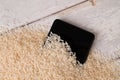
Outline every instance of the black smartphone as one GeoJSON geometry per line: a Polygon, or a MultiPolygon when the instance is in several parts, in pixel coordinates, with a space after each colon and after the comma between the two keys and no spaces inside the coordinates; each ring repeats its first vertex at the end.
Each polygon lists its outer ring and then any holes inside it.
{"type": "Polygon", "coordinates": [[[63,41],[67,42],[70,47],[73,53],[74,51],[76,54],[76,58],[79,62],[83,64],[87,59],[89,52],[89,51],[91,47],[95,37],[93,33],[87,31],[77,27],[78,26],[75,26],[64,21],[57,19],[56,19],[53,24],[48,34],[48,36],[49,36],[51,32],[56,34],[60,36],[63,41]]]}

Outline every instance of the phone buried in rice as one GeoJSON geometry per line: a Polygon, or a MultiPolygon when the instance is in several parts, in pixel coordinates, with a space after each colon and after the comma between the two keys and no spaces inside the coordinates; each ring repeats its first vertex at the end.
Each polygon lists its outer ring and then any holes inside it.
{"type": "Polygon", "coordinates": [[[63,41],[67,42],[71,49],[73,53],[76,53],[76,58],[79,62],[83,64],[84,63],[86,62],[90,49],[93,43],[95,37],[93,33],[87,31],[73,25],[61,20],[57,19],[56,19],[53,24],[48,34],[48,36],[49,36],[51,32],[58,35],[63,41]]]}

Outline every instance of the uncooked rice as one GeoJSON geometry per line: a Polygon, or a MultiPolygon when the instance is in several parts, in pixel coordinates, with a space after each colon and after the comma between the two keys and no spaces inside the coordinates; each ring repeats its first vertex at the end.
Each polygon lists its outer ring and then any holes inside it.
{"type": "Polygon", "coordinates": [[[48,33],[41,30],[30,29],[27,27],[21,27],[23,28],[19,28],[0,35],[0,80],[120,80],[120,71],[119,67],[120,65],[116,62],[118,61],[108,62],[110,61],[102,62],[101,58],[100,60],[101,55],[95,52],[91,52],[86,63],[84,65],[80,64],[81,63],[75,64],[77,63],[75,55],[70,51],[69,53],[68,50],[70,50],[70,49],[67,43],[64,43],[60,38],[60,37],[54,34],[50,34],[52,35],[46,39],[47,34],[48,33]],[[45,40],[47,42],[44,44],[45,40]]]}

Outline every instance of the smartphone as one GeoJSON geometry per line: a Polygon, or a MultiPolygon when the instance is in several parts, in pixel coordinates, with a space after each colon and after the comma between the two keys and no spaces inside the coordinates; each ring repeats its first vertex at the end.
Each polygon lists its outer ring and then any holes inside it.
{"type": "Polygon", "coordinates": [[[71,49],[73,53],[76,53],[76,58],[79,62],[83,64],[84,63],[85,63],[89,54],[90,49],[93,43],[95,37],[93,33],[89,32],[78,27],[73,25],[61,20],[57,19],[56,19],[53,24],[48,34],[48,36],[49,36],[51,32],[58,35],[63,41],[67,42],[71,49]]]}

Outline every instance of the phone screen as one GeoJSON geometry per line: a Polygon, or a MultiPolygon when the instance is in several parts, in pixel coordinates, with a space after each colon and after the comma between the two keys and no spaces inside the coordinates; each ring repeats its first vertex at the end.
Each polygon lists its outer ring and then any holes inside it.
{"type": "Polygon", "coordinates": [[[53,24],[51,28],[49,33],[48,34],[49,37],[50,33],[50,32],[54,33],[60,36],[62,40],[63,40],[68,43],[68,44],[70,47],[72,51],[72,52],[76,53],[76,58],[79,62],[83,64],[87,59],[89,52],[90,49],[94,40],[94,36],[95,37],[93,33],[92,35],[92,33],[77,27],[64,21],[57,19],[56,19],[53,24]]]}

